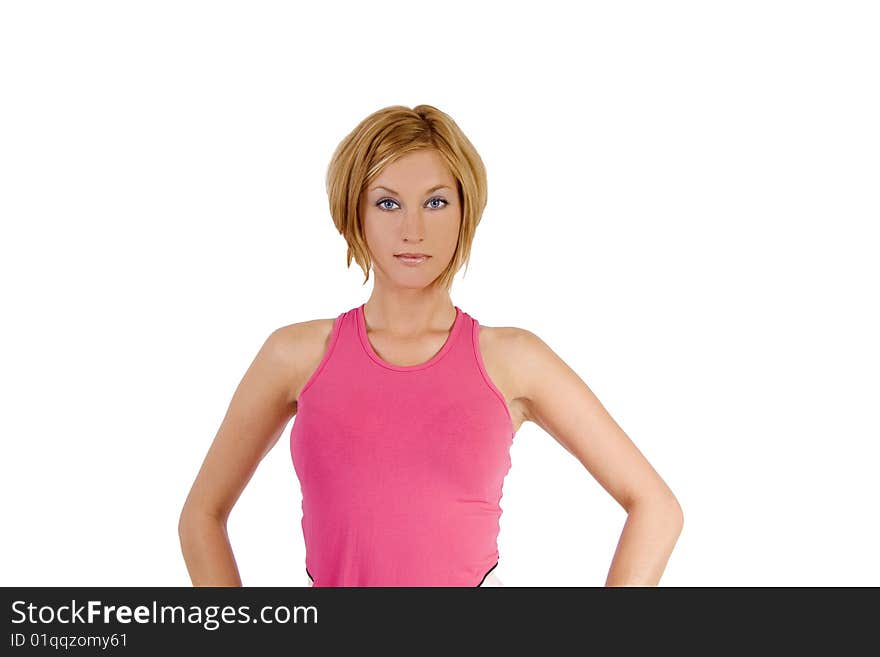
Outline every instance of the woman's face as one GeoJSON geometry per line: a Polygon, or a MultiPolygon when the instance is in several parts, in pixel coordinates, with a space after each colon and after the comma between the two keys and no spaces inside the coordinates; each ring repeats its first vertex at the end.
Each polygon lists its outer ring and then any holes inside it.
{"type": "Polygon", "coordinates": [[[427,286],[443,272],[450,261],[457,245],[461,216],[461,211],[455,179],[446,167],[440,155],[435,150],[421,150],[410,153],[387,165],[362,195],[360,212],[364,223],[364,230],[377,278],[400,287],[419,288],[427,286]],[[402,253],[421,253],[430,256],[419,264],[409,264],[396,255],[402,253]]]}

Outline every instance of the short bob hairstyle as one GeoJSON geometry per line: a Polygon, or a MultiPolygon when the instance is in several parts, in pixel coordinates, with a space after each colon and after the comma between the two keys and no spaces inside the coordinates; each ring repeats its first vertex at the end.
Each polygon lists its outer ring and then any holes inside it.
{"type": "Polygon", "coordinates": [[[485,167],[477,151],[451,117],[433,106],[422,104],[411,108],[400,105],[389,106],[372,113],[360,122],[337,146],[327,169],[326,186],[333,223],[348,243],[347,268],[355,260],[365,273],[364,285],[368,281],[372,260],[365,239],[359,206],[362,194],[387,165],[406,154],[421,149],[434,149],[440,154],[457,183],[462,214],[457,246],[449,265],[431,285],[449,289],[456,273],[464,264],[466,273],[475,232],[487,202],[487,180],[485,167]]]}

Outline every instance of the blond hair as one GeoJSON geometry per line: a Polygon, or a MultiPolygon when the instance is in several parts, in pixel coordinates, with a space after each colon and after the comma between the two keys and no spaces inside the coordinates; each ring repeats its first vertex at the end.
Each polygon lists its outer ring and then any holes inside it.
{"type": "Polygon", "coordinates": [[[487,179],[484,164],[475,148],[451,117],[435,107],[422,104],[411,108],[400,105],[389,106],[374,112],[361,121],[336,147],[327,170],[326,183],[330,211],[334,224],[348,244],[347,267],[355,260],[365,273],[364,285],[369,278],[371,258],[366,242],[359,210],[361,196],[369,185],[387,165],[404,155],[417,150],[432,149],[439,153],[457,182],[459,200],[462,210],[457,246],[450,263],[432,284],[449,289],[456,273],[464,264],[466,273],[474,235],[487,201],[487,179]]]}

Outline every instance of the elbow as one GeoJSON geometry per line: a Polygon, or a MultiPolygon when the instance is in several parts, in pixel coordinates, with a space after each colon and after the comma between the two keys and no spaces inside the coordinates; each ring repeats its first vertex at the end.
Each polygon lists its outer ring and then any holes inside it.
{"type": "Polygon", "coordinates": [[[190,498],[187,498],[182,507],[179,513],[178,520],[178,534],[183,535],[192,524],[197,511],[190,498]]]}
{"type": "Polygon", "coordinates": [[[683,528],[684,520],[683,509],[674,495],[664,502],[662,512],[670,526],[675,528],[675,532],[676,536],[680,535],[683,528]]]}
{"type": "Polygon", "coordinates": [[[657,496],[662,501],[661,504],[666,509],[665,513],[669,515],[670,521],[675,523],[679,527],[679,531],[683,527],[684,519],[683,509],[678,499],[673,492],[668,486],[664,486],[665,490],[657,496]]]}
{"type": "Polygon", "coordinates": [[[190,532],[194,524],[193,515],[187,507],[184,507],[181,511],[178,520],[178,536],[182,543],[184,543],[186,537],[190,532]]]}
{"type": "Polygon", "coordinates": [[[680,534],[683,528],[684,520],[683,510],[680,504],[677,499],[673,497],[672,504],[672,509],[671,513],[680,534]]]}
{"type": "Polygon", "coordinates": [[[682,507],[677,498],[671,491],[668,490],[663,493],[656,496],[658,512],[665,516],[671,523],[683,528],[684,517],[682,507]]]}
{"type": "Polygon", "coordinates": [[[185,508],[181,512],[178,519],[178,536],[182,538],[186,533],[191,524],[190,518],[185,508]]]}
{"type": "Polygon", "coordinates": [[[178,535],[182,541],[194,531],[198,531],[205,521],[214,521],[222,524],[223,522],[220,518],[204,509],[196,507],[188,503],[182,508],[178,518],[178,535]]]}
{"type": "Polygon", "coordinates": [[[683,528],[684,520],[683,509],[677,498],[669,490],[652,496],[644,496],[631,501],[626,508],[627,513],[630,513],[637,509],[650,509],[650,513],[658,517],[662,517],[669,525],[677,528],[679,534],[683,528]]]}
{"type": "Polygon", "coordinates": [[[232,506],[227,506],[214,499],[201,495],[194,495],[192,490],[180,510],[178,518],[178,532],[182,533],[196,525],[200,525],[206,521],[215,522],[225,525],[232,506]]]}

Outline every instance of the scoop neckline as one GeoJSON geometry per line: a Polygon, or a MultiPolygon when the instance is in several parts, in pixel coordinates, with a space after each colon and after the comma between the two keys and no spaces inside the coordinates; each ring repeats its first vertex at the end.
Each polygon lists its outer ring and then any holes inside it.
{"type": "Polygon", "coordinates": [[[402,366],[387,362],[376,353],[368,339],[364,311],[365,302],[356,308],[355,312],[359,338],[365,352],[373,361],[384,368],[396,371],[415,371],[427,368],[435,364],[443,358],[452,347],[455,338],[460,329],[462,323],[463,313],[459,307],[454,305],[456,315],[453,324],[443,345],[428,361],[418,364],[402,366]]]}

